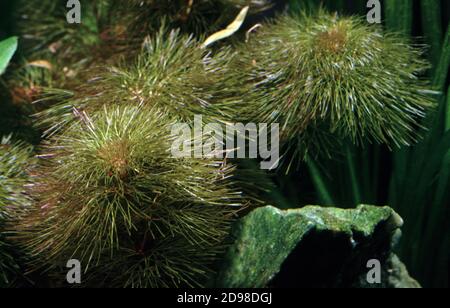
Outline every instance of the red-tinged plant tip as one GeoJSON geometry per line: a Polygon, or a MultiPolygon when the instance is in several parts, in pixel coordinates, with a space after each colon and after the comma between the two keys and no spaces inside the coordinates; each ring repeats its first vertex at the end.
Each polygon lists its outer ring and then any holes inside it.
{"type": "Polygon", "coordinates": [[[85,112],[58,134],[49,139],[43,149],[41,162],[34,172],[34,184],[30,192],[35,200],[31,213],[22,220],[18,228],[25,246],[42,261],[37,267],[53,267],[62,266],[71,258],[79,259],[88,271],[89,280],[96,283],[109,271],[117,276],[111,278],[114,285],[140,287],[177,286],[189,286],[200,285],[208,271],[208,267],[222,249],[234,214],[241,206],[240,193],[234,189],[229,179],[233,168],[223,162],[206,159],[172,158],[170,150],[174,138],[171,134],[171,126],[177,121],[154,108],[142,108],[130,106],[110,106],[89,115],[85,112]]]}
{"type": "Polygon", "coordinates": [[[371,25],[360,18],[333,15],[320,11],[314,15],[281,16],[274,23],[265,25],[250,37],[249,42],[241,46],[240,56],[236,57],[235,80],[244,85],[242,93],[247,104],[238,112],[248,120],[260,122],[280,122],[282,129],[282,142],[291,149],[304,157],[310,147],[318,146],[320,138],[311,141],[311,131],[329,141],[329,134],[337,139],[348,138],[359,144],[371,140],[391,146],[410,145],[419,138],[421,120],[434,105],[433,98],[427,93],[428,83],[420,75],[430,66],[422,57],[423,49],[412,45],[400,37],[383,31],[380,27],[371,25]]]}

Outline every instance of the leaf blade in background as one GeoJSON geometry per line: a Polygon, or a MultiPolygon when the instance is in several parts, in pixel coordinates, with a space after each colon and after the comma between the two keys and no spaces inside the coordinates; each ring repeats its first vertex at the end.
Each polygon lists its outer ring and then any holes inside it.
{"type": "Polygon", "coordinates": [[[389,30],[401,33],[408,37],[412,34],[413,12],[413,0],[397,0],[395,1],[386,1],[384,5],[386,18],[386,25],[389,30]]]}
{"type": "Polygon", "coordinates": [[[18,38],[16,37],[12,37],[7,39],[0,42],[0,75],[2,75],[6,69],[13,56],[17,49],[18,42],[18,38]]]}
{"type": "Polygon", "coordinates": [[[433,86],[436,90],[441,91],[445,91],[445,85],[447,78],[448,73],[450,66],[450,26],[449,24],[446,34],[444,42],[442,47],[442,51],[439,63],[436,68],[435,76],[433,82],[433,86]]]}
{"type": "Polygon", "coordinates": [[[424,34],[428,44],[430,45],[430,59],[433,65],[433,73],[436,69],[436,66],[438,62],[440,57],[442,38],[442,34],[441,9],[440,0],[421,0],[421,4],[422,22],[424,34]]]}

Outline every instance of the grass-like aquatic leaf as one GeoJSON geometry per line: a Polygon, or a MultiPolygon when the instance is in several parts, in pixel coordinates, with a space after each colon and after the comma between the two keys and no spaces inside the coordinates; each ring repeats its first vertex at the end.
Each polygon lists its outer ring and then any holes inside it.
{"type": "Polygon", "coordinates": [[[398,0],[394,1],[386,1],[384,4],[385,13],[386,17],[386,27],[391,31],[395,31],[403,34],[406,36],[410,36],[412,32],[413,20],[413,0],[398,0]]]}
{"type": "Polygon", "coordinates": [[[1,41],[0,42],[0,75],[2,75],[5,71],[17,48],[18,42],[18,38],[16,37],[12,37],[5,40],[1,41]]]}

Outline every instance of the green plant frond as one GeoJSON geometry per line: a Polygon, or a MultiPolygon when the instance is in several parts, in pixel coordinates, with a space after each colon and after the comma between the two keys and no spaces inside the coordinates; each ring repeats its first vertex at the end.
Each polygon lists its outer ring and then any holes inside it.
{"type": "Polygon", "coordinates": [[[166,25],[171,28],[181,28],[183,32],[200,34],[207,30],[218,28],[228,22],[240,8],[246,5],[251,5],[252,11],[258,12],[271,6],[267,1],[202,0],[198,1],[172,0],[145,1],[127,0],[128,1],[116,0],[92,1],[81,5],[82,24],[69,24],[66,19],[67,9],[65,0],[45,0],[37,2],[23,0],[19,2],[17,16],[19,20],[17,26],[24,39],[25,48],[32,56],[40,56],[47,60],[56,56],[61,65],[61,69],[70,62],[73,70],[78,66],[83,67],[88,63],[118,52],[126,47],[125,51],[130,52],[130,44],[137,43],[138,46],[144,37],[158,31],[161,26],[166,25]]]}
{"type": "MultiPolygon", "coordinates": [[[[121,1],[110,0],[94,1],[82,3],[81,8],[82,24],[69,24],[65,18],[68,11],[66,0],[45,0],[40,2],[28,1],[19,1],[17,16],[18,20],[17,31],[21,35],[22,49],[29,62],[46,61],[52,65],[50,70],[54,86],[66,88],[77,82],[80,73],[93,65],[100,65],[100,62],[107,62],[123,54],[133,54],[132,50],[138,50],[142,39],[133,37],[126,31],[128,14],[121,16],[115,13],[122,6],[121,1]]],[[[46,87],[46,83],[39,83],[37,78],[33,83],[46,87]]]]}

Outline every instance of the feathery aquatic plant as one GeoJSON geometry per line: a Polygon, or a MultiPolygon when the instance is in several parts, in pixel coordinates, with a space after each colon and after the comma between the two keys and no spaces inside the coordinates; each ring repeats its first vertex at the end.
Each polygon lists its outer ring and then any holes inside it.
{"type": "Polygon", "coordinates": [[[94,285],[107,285],[141,287],[200,285],[209,272],[209,266],[223,249],[233,215],[241,203],[240,195],[230,183],[232,167],[220,161],[170,158],[170,125],[176,121],[191,122],[196,114],[202,114],[208,120],[216,122],[226,119],[230,101],[227,86],[217,80],[226,80],[225,71],[232,52],[228,50],[219,51],[213,57],[192,37],[163,27],[144,40],[137,55],[103,67],[93,66],[77,75],[77,85],[71,90],[48,89],[41,101],[51,106],[39,114],[39,122],[49,129],[41,157],[42,161],[34,172],[34,184],[29,193],[36,199],[33,209],[17,229],[31,255],[40,256],[42,261],[33,266],[57,272],[70,258],[78,258],[87,270],[87,283],[94,285]],[[111,275],[105,275],[106,268],[111,275]]]}
{"type": "Polygon", "coordinates": [[[48,133],[53,133],[75,118],[72,112],[73,107],[89,112],[102,109],[104,105],[129,105],[155,108],[177,117],[180,121],[192,123],[195,115],[203,115],[206,122],[223,122],[230,118],[231,111],[237,101],[231,94],[234,89],[230,85],[228,70],[233,54],[229,49],[224,49],[212,55],[206,50],[200,48],[200,43],[191,36],[180,34],[178,30],[169,31],[164,27],[152,36],[147,38],[143,44],[142,49],[135,59],[127,61],[123,61],[118,65],[105,68],[95,68],[86,74],[90,76],[73,91],[50,89],[42,101],[51,101],[54,105],[39,114],[39,121],[43,127],[49,129],[48,133]]]}
{"type": "Polygon", "coordinates": [[[42,153],[40,165],[33,171],[34,183],[30,192],[35,200],[32,212],[22,221],[19,230],[25,237],[25,246],[45,263],[37,266],[63,266],[71,257],[81,261],[88,274],[89,280],[99,284],[98,279],[113,279],[109,282],[119,286],[147,287],[189,285],[201,285],[202,278],[208,273],[207,268],[221,250],[234,214],[241,204],[239,192],[234,189],[229,179],[233,168],[222,161],[188,158],[172,158],[170,151],[173,139],[178,136],[171,136],[171,126],[177,120],[154,108],[140,108],[136,106],[106,106],[88,116],[84,111],[77,112],[78,118],[47,141],[42,153]],[[102,269],[106,268],[114,277],[106,278],[102,269]]]}
{"type": "Polygon", "coordinates": [[[390,33],[384,33],[380,27],[368,24],[359,17],[347,17],[329,14],[321,10],[313,15],[281,16],[272,24],[266,24],[244,44],[237,60],[235,78],[242,84],[247,84],[243,88],[246,104],[240,112],[245,118],[259,122],[279,122],[282,129],[282,141],[301,155],[308,151],[308,144],[318,145],[321,138],[311,138],[311,132],[329,141],[328,135],[350,139],[357,143],[362,143],[367,139],[396,146],[409,145],[419,138],[419,123],[433,105],[433,100],[426,91],[428,84],[420,76],[430,66],[422,58],[423,48],[416,47],[400,37],[390,33]]]}
{"type": "Polygon", "coordinates": [[[152,0],[101,0],[81,3],[81,24],[69,24],[65,18],[68,11],[66,0],[53,1],[45,0],[40,2],[20,1],[18,17],[21,21],[17,23],[18,32],[22,34],[26,49],[30,52],[39,52],[48,56],[58,54],[57,61],[71,60],[72,65],[94,58],[98,59],[117,52],[120,47],[126,47],[126,52],[130,51],[130,45],[135,38],[139,43],[146,35],[151,35],[164,25],[173,29],[178,28],[188,33],[203,34],[206,30],[210,31],[229,23],[243,6],[247,5],[251,6],[251,12],[257,12],[271,6],[268,1],[242,0],[152,0]]]}
{"type": "MultiPolygon", "coordinates": [[[[229,60],[230,52],[224,51],[218,52],[213,59],[207,51],[202,50],[194,38],[173,33],[169,34],[170,28],[179,27],[178,32],[191,31],[195,28],[203,28],[214,29],[212,20],[227,15],[222,24],[228,23],[243,5],[251,5],[253,11],[258,11],[266,8],[270,5],[265,1],[230,1],[226,0],[196,1],[128,1],[106,0],[82,3],[82,24],[68,24],[65,17],[67,10],[65,0],[38,2],[24,1],[20,6],[19,15],[21,20],[18,31],[22,34],[23,48],[28,59],[10,78],[11,95],[16,102],[27,103],[37,100],[42,103],[33,105],[35,113],[44,110],[44,128],[51,127],[60,120],[52,114],[68,110],[54,105],[69,98],[73,101],[72,93],[76,95],[76,100],[91,101],[84,94],[94,92],[111,80],[106,80],[108,75],[115,85],[124,86],[123,81],[134,83],[128,77],[136,79],[139,72],[140,83],[147,82],[142,90],[152,91],[157,87],[158,95],[169,92],[169,95],[161,95],[161,100],[167,100],[172,96],[174,101],[179,98],[177,112],[191,110],[194,105],[210,105],[213,96],[222,96],[223,101],[229,100],[229,95],[223,96],[225,79],[218,83],[217,75],[226,76],[224,72],[225,62],[229,60]],[[100,72],[103,68],[120,67],[117,72],[100,72]],[[98,79],[96,74],[102,74],[100,82],[91,82],[98,79]],[[182,12],[189,14],[189,19],[182,18],[182,12]],[[149,76],[145,77],[146,69],[150,70],[149,76]],[[143,45],[146,53],[141,52],[143,45]],[[220,66],[216,62],[222,62],[220,66]]],[[[133,95],[129,97],[144,96],[151,100],[156,96],[146,93],[133,95]]],[[[226,112],[224,107],[215,111],[219,114],[226,112]]],[[[129,87],[129,91],[140,90],[129,87]]]]}
{"type": "Polygon", "coordinates": [[[26,173],[26,169],[31,162],[30,157],[32,148],[21,143],[11,143],[11,137],[9,136],[0,140],[0,286],[5,286],[10,283],[16,278],[19,271],[18,256],[18,252],[11,244],[7,237],[6,224],[16,220],[30,204],[30,199],[25,193],[25,186],[28,181],[28,177],[26,173]]]}

